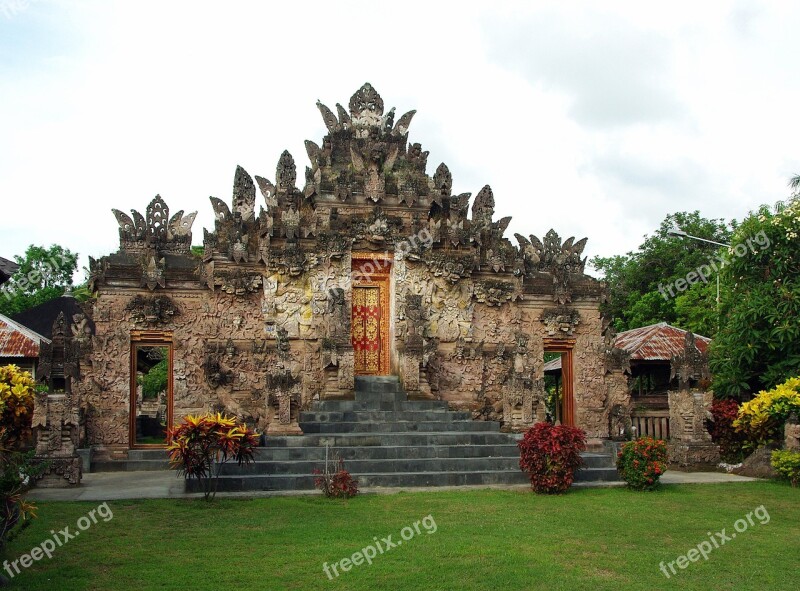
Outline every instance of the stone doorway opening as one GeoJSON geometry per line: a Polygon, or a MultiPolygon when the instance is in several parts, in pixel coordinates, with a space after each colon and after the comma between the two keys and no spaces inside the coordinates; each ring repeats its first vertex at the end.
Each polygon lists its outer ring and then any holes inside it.
{"type": "Polygon", "coordinates": [[[170,334],[150,332],[142,332],[131,335],[130,373],[130,417],[129,432],[130,449],[141,448],[162,447],[167,445],[167,430],[172,424],[173,416],[173,342],[170,334]]]}
{"type": "Polygon", "coordinates": [[[354,375],[390,375],[391,328],[390,323],[390,296],[392,260],[386,256],[378,257],[370,252],[358,255],[354,254],[352,260],[352,297],[351,338],[354,354],[354,375]]]}
{"type": "Polygon", "coordinates": [[[561,424],[569,426],[575,426],[573,353],[574,343],[560,342],[545,342],[544,354],[545,368],[546,411],[548,418],[552,420],[554,424],[561,424]]]}

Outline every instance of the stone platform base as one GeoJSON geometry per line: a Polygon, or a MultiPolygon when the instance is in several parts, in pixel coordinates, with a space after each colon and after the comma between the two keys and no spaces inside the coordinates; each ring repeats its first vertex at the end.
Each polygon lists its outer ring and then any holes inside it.
{"type": "Polygon", "coordinates": [[[49,466],[42,476],[36,482],[36,487],[49,488],[67,488],[79,485],[82,477],[82,463],[81,458],[77,457],[63,458],[43,458],[37,457],[36,459],[40,461],[47,462],[49,466]]]}
{"type": "Polygon", "coordinates": [[[691,443],[677,442],[668,442],[668,455],[669,463],[683,468],[690,467],[716,467],[721,460],[719,452],[719,446],[710,442],[691,443]]]}

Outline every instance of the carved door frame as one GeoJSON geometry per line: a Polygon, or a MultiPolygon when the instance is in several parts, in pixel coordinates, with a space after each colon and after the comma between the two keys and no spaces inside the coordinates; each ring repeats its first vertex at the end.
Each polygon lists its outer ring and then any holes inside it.
{"type": "Polygon", "coordinates": [[[173,426],[174,370],[174,346],[173,333],[169,331],[145,331],[137,330],[131,332],[129,353],[130,361],[129,408],[129,449],[153,449],[163,448],[167,445],[168,441],[163,444],[142,444],[136,442],[136,414],[137,386],[136,382],[137,370],[136,348],[141,346],[166,347],[168,351],[168,365],[170,370],[167,376],[167,399],[166,424],[168,429],[173,426]]]}
{"type": "Polygon", "coordinates": [[[390,311],[391,301],[391,279],[393,260],[392,254],[367,252],[353,252],[351,258],[351,328],[352,326],[352,297],[357,287],[373,287],[379,290],[380,319],[379,330],[380,340],[379,371],[375,373],[356,373],[356,375],[390,375],[391,348],[393,343],[391,327],[391,315],[390,311]]]}
{"type": "Polygon", "coordinates": [[[543,345],[544,353],[561,353],[562,391],[561,416],[561,424],[568,426],[576,426],[575,411],[574,384],[574,353],[575,339],[553,339],[545,338],[543,345]]]}

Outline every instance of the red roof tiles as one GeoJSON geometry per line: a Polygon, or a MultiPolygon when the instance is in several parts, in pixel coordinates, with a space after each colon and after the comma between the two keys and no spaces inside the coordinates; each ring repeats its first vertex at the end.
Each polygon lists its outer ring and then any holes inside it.
{"type": "MultiPolygon", "coordinates": [[[[670,360],[672,356],[683,352],[684,348],[685,337],[688,331],[677,328],[663,322],[652,325],[626,331],[618,334],[615,340],[615,347],[623,349],[629,352],[632,360],[649,361],[657,361],[670,360]]],[[[705,352],[711,342],[709,338],[695,334],[695,344],[701,352],[705,352]]]]}
{"type": "Polygon", "coordinates": [[[39,356],[39,347],[44,337],[4,316],[0,314],[0,357],[35,358],[39,356]]]}

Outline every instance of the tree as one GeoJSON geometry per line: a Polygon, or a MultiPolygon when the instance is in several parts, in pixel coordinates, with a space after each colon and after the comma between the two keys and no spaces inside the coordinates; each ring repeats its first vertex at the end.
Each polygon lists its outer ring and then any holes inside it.
{"type": "Polygon", "coordinates": [[[41,246],[30,245],[23,256],[14,256],[19,269],[8,282],[4,284],[0,290],[0,314],[11,315],[18,313],[60,296],[64,293],[66,286],[72,285],[72,277],[77,268],[78,255],[58,245],[52,245],[48,248],[41,246]]]}
{"type": "MultiPolygon", "coordinates": [[[[711,365],[714,391],[717,396],[747,398],[749,394],[769,389],[800,373],[800,239],[800,196],[796,195],[772,209],[765,205],[747,217],[733,235],[729,263],[722,272],[722,322],[720,330],[711,348],[711,365]]],[[[795,176],[792,187],[800,186],[800,180],[795,176]]]]}
{"type": "Polygon", "coordinates": [[[718,324],[715,278],[710,263],[714,263],[717,252],[714,247],[698,242],[669,235],[669,231],[676,226],[689,234],[726,244],[730,238],[732,225],[721,219],[708,219],[701,217],[699,211],[675,213],[667,216],[652,236],[647,236],[637,251],[611,257],[594,257],[591,263],[604,277],[609,286],[610,300],[603,310],[612,317],[616,329],[621,331],[663,321],[678,324],[682,327],[705,336],[712,336],[718,324]],[[702,269],[704,280],[697,276],[698,269],[702,269]],[[714,282],[713,291],[707,286],[714,282]],[[711,273],[705,273],[706,265],[711,273]]]}
{"type": "Polygon", "coordinates": [[[166,391],[168,384],[168,359],[165,358],[155,365],[145,374],[139,377],[138,381],[142,388],[142,395],[144,399],[156,399],[162,393],[166,391]]]}

